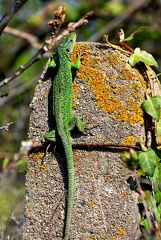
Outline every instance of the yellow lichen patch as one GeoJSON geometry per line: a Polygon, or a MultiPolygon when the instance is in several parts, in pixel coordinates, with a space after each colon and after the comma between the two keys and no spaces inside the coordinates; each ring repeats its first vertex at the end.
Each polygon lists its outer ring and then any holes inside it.
{"type": "Polygon", "coordinates": [[[41,153],[39,153],[35,155],[35,159],[43,159],[41,158],[45,155],[44,154],[40,152],[41,153]]]}
{"type": "Polygon", "coordinates": [[[121,236],[125,234],[124,230],[121,228],[119,228],[118,236],[121,236]]]}
{"type": "Polygon", "coordinates": [[[134,136],[127,136],[129,137],[125,138],[125,140],[120,143],[123,144],[135,145],[136,139],[134,136]]]}
{"type": "Polygon", "coordinates": [[[93,173],[90,173],[90,178],[93,179],[94,179],[94,177],[93,173]]]}
{"type": "Polygon", "coordinates": [[[47,171],[48,169],[48,168],[44,163],[42,160],[40,164],[40,169],[43,171],[47,171]]]}
{"type": "Polygon", "coordinates": [[[96,204],[90,201],[87,202],[88,207],[92,208],[91,209],[95,208],[96,204]]]}
{"type": "Polygon", "coordinates": [[[101,233],[100,235],[100,239],[103,239],[103,234],[101,233]]]}
{"type": "MultiPolygon", "coordinates": [[[[79,44],[75,47],[72,59],[74,62],[78,53],[84,54],[82,56],[80,69],[76,75],[81,79],[87,82],[95,96],[97,107],[102,109],[104,112],[108,113],[108,116],[113,119],[117,119],[133,126],[135,123],[139,123],[143,124],[143,113],[141,107],[141,103],[143,99],[143,95],[146,86],[146,82],[137,69],[132,69],[128,63],[121,61],[118,54],[107,54],[108,51],[96,49],[86,44],[79,44]],[[100,57],[100,51],[101,51],[102,55],[100,57]]],[[[78,86],[74,85],[74,97],[79,97],[79,91],[81,90],[78,86]]]]}
{"type": "Polygon", "coordinates": [[[131,78],[132,80],[134,76],[133,75],[132,71],[127,71],[126,67],[126,63],[121,70],[119,76],[120,80],[125,80],[126,78],[127,81],[131,81],[131,78]]]}
{"type": "Polygon", "coordinates": [[[35,160],[38,159],[39,165],[41,170],[46,171],[48,170],[47,166],[45,165],[42,159],[43,159],[44,155],[44,154],[40,152],[40,153],[34,155],[34,158],[35,160]]]}
{"type": "Polygon", "coordinates": [[[47,97],[49,93],[47,91],[46,93],[45,91],[44,96],[47,97]]]}
{"type": "Polygon", "coordinates": [[[137,68],[134,68],[133,70],[135,73],[138,79],[141,84],[141,85],[143,88],[144,89],[148,88],[147,87],[147,83],[143,76],[142,76],[137,68]]]}
{"type": "Polygon", "coordinates": [[[117,240],[115,239],[117,238],[113,237],[109,240],[117,240]]]}
{"type": "MultiPolygon", "coordinates": [[[[77,83],[76,85],[76,83],[77,82],[73,82],[73,99],[75,99],[77,95],[77,99],[79,94],[80,88],[77,83]]],[[[72,107],[76,107],[76,105],[75,101],[73,101],[72,106],[72,107]]]]}
{"type": "Polygon", "coordinates": [[[109,59],[109,63],[112,65],[117,65],[121,64],[121,61],[119,60],[119,56],[116,52],[116,54],[112,54],[109,59]]]}

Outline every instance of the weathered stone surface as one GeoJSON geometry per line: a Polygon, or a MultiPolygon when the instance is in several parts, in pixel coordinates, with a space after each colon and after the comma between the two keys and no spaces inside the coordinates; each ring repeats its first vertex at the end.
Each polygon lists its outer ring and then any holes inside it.
{"type": "MultiPolygon", "coordinates": [[[[134,144],[144,136],[144,126],[143,113],[140,106],[144,99],[147,84],[138,69],[129,67],[128,58],[120,49],[114,49],[107,44],[87,43],[78,43],[74,51],[73,60],[79,51],[82,55],[82,64],[73,83],[73,114],[81,116],[86,123],[86,127],[84,133],[80,134],[76,132],[72,132],[72,139],[73,143],[85,143],[88,145],[94,144],[117,143],[134,144]]],[[[73,148],[76,175],[75,180],[76,184],[74,205],[71,228],[71,240],[94,239],[124,240],[131,239],[137,239],[140,234],[138,229],[139,215],[137,204],[137,194],[131,190],[127,181],[134,173],[127,168],[122,159],[122,150],[117,148],[89,147],[81,147],[80,145],[79,149],[73,148]]],[[[45,150],[40,148],[39,151],[31,153],[28,158],[26,182],[26,210],[25,214],[23,239],[29,240],[42,239],[62,239],[65,213],[65,191],[67,180],[67,176],[66,163],[61,144],[55,148],[53,145],[47,150],[45,157],[43,158],[45,150]]],[[[52,121],[52,103],[51,76],[55,73],[51,70],[42,75],[37,85],[31,105],[31,112],[29,132],[29,138],[34,139],[39,144],[44,138],[44,134],[53,126],[52,121]]]]}

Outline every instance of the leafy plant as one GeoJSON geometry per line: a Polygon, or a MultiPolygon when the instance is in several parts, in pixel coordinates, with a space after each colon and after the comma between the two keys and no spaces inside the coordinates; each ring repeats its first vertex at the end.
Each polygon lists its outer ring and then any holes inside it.
{"type": "Polygon", "coordinates": [[[146,30],[151,29],[151,27],[147,26],[143,26],[141,27],[135,31],[131,34],[130,35],[129,37],[123,39],[124,43],[125,42],[132,40],[135,34],[146,30]]]}
{"type": "Polygon", "coordinates": [[[155,96],[151,97],[151,98],[144,101],[141,106],[142,106],[143,109],[158,122],[160,117],[160,111],[161,101],[161,97],[159,96],[155,96]]]}
{"type": "Polygon", "coordinates": [[[143,62],[145,64],[152,66],[158,67],[158,65],[156,61],[153,56],[145,51],[141,50],[140,48],[136,48],[134,51],[134,54],[131,55],[129,59],[129,62],[132,67],[136,65],[139,62],[143,62]]]}
{"type": "MultiPolygon", "coordinates": [[[[150,231],[151,236],[153,231],[155,237],[161,236],[161,231],[159,227],[161,224],[161,163],[161,153],[159,149],[157,149],[156,142],[153,138],[154,134],[151,134],[152,138],[151,140],[152,142],[151,147],[144,146],[141,143],[142,151],[137,152],[133,150],[127,153],[126,151],[124,154],[124,159],[127,164],[129,168],[135,169],[136,175],[136,181],[138,186],[138,190],[140,194],[140,199],[139,201],[143,204],[145,212],[142,216],[140,223],[140,225],[144,227],[145,230],[148,234],[150,231]],[[148,184],[151,185],[151,191],[142,190],[141,187],[140,182],[138,178],[143,178],[148,180],[148,184]]],[[[147,96],[147,99],[140,105],[146,113],[152,117],[154,123],[155,121],[155,130],[157,134],[161,135],[161,96],[155,96],[153,90],[151,88],[151,96],[147,96]]],[[[136,48],[133,54],[129,57],[129,62],[131,66],[135,66],[137,63],[141,62],[146,65],[158,67],[158,65],[153,56],[145,51],[140,50],[140,48],[136,48]]],[[[127,38],[124,39],[124,41],[128,41],[132,39],[135,33],[137,33],[146,29],[145,27],[139,29],[132,34],[127,38]]],[[[152,81],[149,80],[152,88],[152,81]]],[[[160,87],[158,82],[158,88],[160,87]]],[[[154,238],[152,239],[158,239],[154,238]]]]}

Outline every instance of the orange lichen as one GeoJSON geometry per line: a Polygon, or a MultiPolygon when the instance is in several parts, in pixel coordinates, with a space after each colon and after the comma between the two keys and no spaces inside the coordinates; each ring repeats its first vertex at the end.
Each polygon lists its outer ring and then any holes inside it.
{"type": "MultiPolygon", "coordinates": [[[[78,84],[75,83],[77,82],[73,82],[73,99],[75,99],[77,95],[77,99],[78,97],[79,92],[80,90],[80,86],[79,88],[78,84]]],[[[76,107],[76,104],[74,100],[72,106],[72,107],[76,107]]]]}
{"type": "Polygon", "coordinates": [[[40,165],[40,169],[44,171],[47,171],[48,169],[48,167],[44,164],[45,163],[41,161],[40,165]]]}
{"type": "Polygon", "coordinates": [[[109,59],[109,63],[112,65],[116,65],[117,63],[117,65],[121,64],[121,60],[120,62],[117,52],[116,54],[111,55],[109,59]]]}
{"type": "Polygon", "coordinates": [[[48,94],[50,93],[46,92],[44,94],[45,97],[48,97],[48,94]]]}
{"type": "Polygon", "coordinates": [[[90,173],[90,177],[89,175],[90,179],[94,179],[94,177],[93,173],[90,173]]]}
{"type": "Polygon", "coordinates": [[[125,234],[124,230],[121,228],[119,228],[118,236],[121,236],[125,234]]]}
{"type": "Polygon", "coordinates": [[[95,208],[96,204],[90,201],[87,202],[88,207],[92,208],[91,209],[95,208]]]}
{"type": "Polygon", "coordinates": [[[103,234],[101,233],[100,235],[100,239],[103,239],[103,234]]]}
{"type": "Polygon", "coordinates": [[[129,136],[125,138],[124,141],[121,142],[121,144],[124,144],[135,145],[136,139],[134,136],[129,136]]]}
{"type": "Polygon", "coordinates": [[[40,152],[41,153],[36,154],[34,158],[35,159],[42,159],[44,155],[44,154],[40,152]]]}
{"type": "MultiPolygon", "coordinates": [[[[145,91],[146,83],[143,77],[142,77],[137,69],[133,69],[125,62],[121,61],[118,54],[107,54],[107,49],[105,54],[102,49],[103,56],[99,57],[99,50],[92,50],[88,44],[78,44],[75,48],[73,56],[73,60],[75,60],[76,56],[79,52],[84,53],[82,57],[80,70],[77,74],[78,77],[87,82],[95,96],[97,107],[101,108],[105,112],[113,119],[117,119],[126,123],[133,125],[138,122],[143,124],[143,113],[141,107],[141,102],[143,99],[143,92],[145,91]],[[105,71],[102,66],[107,67],[105,71]],[[124,100],[123,94],[126,98],[124,100]],[[110,75],[112,71],[113,75],[110,75]],[[115,67],[118,66],[118,69],[115,67]],[[142,97],[142,100],[139,99],[142,97]],[[95,55],[95,57],[92,56],[95,55]]],[[[73,92],[75,97],[79,94],[80,89],[75,83],[73,92]]]]}

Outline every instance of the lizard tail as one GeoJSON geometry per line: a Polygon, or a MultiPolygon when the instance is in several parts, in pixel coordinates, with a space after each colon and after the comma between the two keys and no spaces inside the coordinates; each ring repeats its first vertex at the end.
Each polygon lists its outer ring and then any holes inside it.
{"type": "Polygon", "coordinates": [[[68,240],[69,239],[69,235],[71,222],[73,206],[74,198],[74,179],[75,173],[74,169],[69,169],[68,172],[68,191],[67,206],[67,210],[65,226],[65,235],[64,240],[68,240]]]}
{"type": "MultiPolygon", "coordinates": [[[[74,201],[75,185],[75,176],[74,163],[73,158],[72,145],[71,140],[68,141],[68,137],[66,137],[66,140],[64,137],[63,145],[64,147],[67,164],[68,178],[68,191],[67,204],[67,208],[65,224],[65,229],[64,240],[68,240],[69,239],[69,235],[71,222],[73,206],[74,201]]],[[[70,135],[69,138],[70,139],[70,135]]]]}

